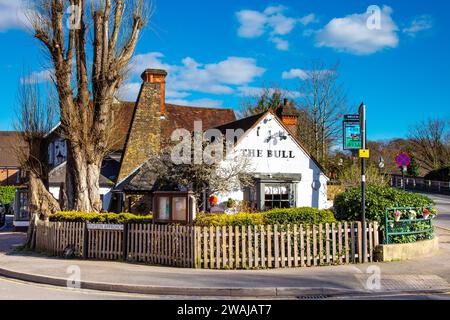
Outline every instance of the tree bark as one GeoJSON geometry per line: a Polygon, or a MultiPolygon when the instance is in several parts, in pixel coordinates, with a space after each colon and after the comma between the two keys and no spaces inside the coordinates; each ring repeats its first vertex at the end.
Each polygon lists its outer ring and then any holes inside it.
{"type": "Polygon", "coordinates": [[[47,220],[50,214],[54,214],[60,210],[60,207],[58,202],[48,190],[44,183],[42,179],[32,172],[30,172],[28,176],[29,193],[28,206],[30,218],[30,222],[27,235],[27,241],[26,246],[31,249],[34,249],[35,245],[35,225],[37,220],[47,220]]]}

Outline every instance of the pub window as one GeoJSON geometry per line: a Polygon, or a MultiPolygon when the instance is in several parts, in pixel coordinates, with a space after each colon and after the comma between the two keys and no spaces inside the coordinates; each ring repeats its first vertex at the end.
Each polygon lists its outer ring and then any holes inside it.
{"type": "Polygon", "coordinates": [[[264,210],[269,210],[275,208],[288,208],[292,207],[292,189],[290,184],[280,183],[269,183],[264,185],[265,201],[264,206],[265,206],[264,210]]]}

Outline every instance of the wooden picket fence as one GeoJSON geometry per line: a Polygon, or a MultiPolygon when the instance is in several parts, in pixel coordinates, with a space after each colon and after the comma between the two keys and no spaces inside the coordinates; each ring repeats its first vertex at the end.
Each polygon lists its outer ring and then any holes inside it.
{"type": "Polygon", "coordinates": [[[367,243],[367,258],[369,262],[373,260],[373,250],[379,243],[378,223],[374,222],[368,223],[364,234],[361,222],[351,223],[341,223],[323,224],[310,226],[296,225],[289,225],[229,227],[207,227],[201,228],[197,236],[197,266],[202,268],[219,269],[272,268],[297,267],[352,263],[362,263],[362,237],[366,235],[367,243]]]}
{"type": "Polygon", "coordinates": [[[179,226],[152,224],[136,224],[114,225],[37,221],[36,250],[58,256],[63,255],[66,248],[72,245],[76,255],[89,259],[118,260],[190,268],[227,269],[281,268],[356,263],[362,263],[362,237],[366,237],[368,262],[373,261],[373,252],[379,241],[378,223],[368,222],[364,232],[360,222],[350,222],[314,225],[284,225],[209,227],[179,226]]]}
{"type": "Polygon", "coordinates": [[[81,222],[76,223],[66,222],[52,222],[52,223],[41,221],[37,221],[36,230],[36,250],[48,253],[49,254],[57,256],[63,255],[65,249],[69,246],[73,246],[76,255],[81,256],[83,252],[84,240],[83,242],[84,236],[85,224],[81,222]]]}

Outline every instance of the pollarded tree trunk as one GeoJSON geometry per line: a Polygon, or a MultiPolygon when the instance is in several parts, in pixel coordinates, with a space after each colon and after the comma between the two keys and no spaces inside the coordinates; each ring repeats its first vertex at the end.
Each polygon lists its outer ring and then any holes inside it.
{"type": "Polygon", "coordinates": [[[97,161],[92,161],[91,157],[87,157],[85,153],[75,147],[69,149],[67,163],[67,183],[66,190],[69,208],[77,211],[88,212],[100,211],[102,206],[100,199],[100,190],[99,181],[101,161],[98,158],[97,161]]]}
{"type": "Polygon", "coordinates": [[[68,142],[68,151],[66,191],[68,202],[68,208],[80,211],[97,211],[101,209],[99,181],[102,159],[109,150],[111,139],[110,134],[113,123],[111,108],[115,93],[123,80],[127,66],[134,52],[140,33],[152,9],[151,0],[126,0],[110,0],[96,1],[72,0],[33,0],[34,5],[31,9],[31,23],[37,39],[41,41],[48,51],[55,71],[55,82],[58,95],[62,130],[68,142]],[[92,47],[87,48],[86,41],[87,25],[92,25],[93,39],[92,47]],[[64,14],[76,7],[68,29],[64,14]],[[92,62],[87,60],[87,52],[93,52],[92,62]],[[92,65],[92,69],[88,70],[88,65],[92,65]]]}
{"type": "Polygon", "coordinates": [[[26,246],[31,249],[34,249],[35,243],[35,224],[37,220],[44,220],[48,219],[49,215],[55,213],[61,209],[58,202],[48,190],[43,181],[41,177],[38,177],[35,173],[31,172],[28,175],[29,196],[28,203],[28,207],[30,218],[30,222],[29,226],[26,246]]]}

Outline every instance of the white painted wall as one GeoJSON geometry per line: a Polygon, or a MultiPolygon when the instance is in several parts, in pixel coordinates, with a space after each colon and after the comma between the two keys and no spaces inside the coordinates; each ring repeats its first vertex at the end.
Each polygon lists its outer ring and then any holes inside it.
{"type": "MultiPolygon", "coordinates": [[[[100,195],[103,195],[103,202],[102,206],[104,210],[108,210],[110,202],[112,195],[111,188],[100,188],[100,195]]],[[[60,187],[50,187],[49,190],[52,195],[58,200],[59,200],[60,187]]]]}
{"type": "MultiPolygon", "coordinates": [[[[247,150],[259,150],[259,157],[250,157],[253,173],[270,174],[280,173],[285,174],[302,174],[301,180],[296,184],[297,188],[297,195],[296,204],[299,208],[303,206],[310,207],[314,207],[322,209],[328,207],[327,198],[327,178],[315,163],[280,123],[278,118],[274,115],[269,113],[266,117],[253,128],[247,131],[235,147],[237,152],[243,152],[247,155],[254,153],[258,156],[258,151],[244,151],[247,150]],[[284,155],[288,158],[276,158],[273,154],[284,151],[284,155]],[[286,134],[288,139],[282,140],[278,137],[286,134]],[[270,136],[272,137],[268,142],[267,139],[270,136]],[[316,190],[312,186],[317,186],[316,190]],[[267,156],[271,153],[272,157],[267,156]]],[[[237,191],[228,194],[218,195],[220,202],[225,201],[230,197],[237,200],[243,200],[243,191],[237,191]]]]}

